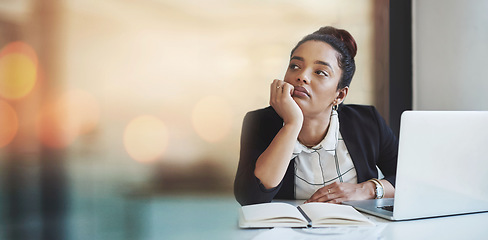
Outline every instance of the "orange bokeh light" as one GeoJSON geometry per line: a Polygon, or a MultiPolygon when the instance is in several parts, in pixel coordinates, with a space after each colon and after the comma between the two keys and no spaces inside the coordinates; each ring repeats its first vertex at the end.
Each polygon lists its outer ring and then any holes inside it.
{"type": "Polygon", "coordinates": [[[228,101],[218,96],[207,96],[199,101],[195,106],[193,110],[192,119],[194,128],[200,137],[201,137],[208,142],[216,142],[221,140],[227,136],[230,130],[232,123],[232,111],[228,101]]]}
{"type": "Polygon", "coordinates": [[[153,116],[143,115],[134,119],[126,126],[123,139],[126,150],[133,159],[140,162],[152,162],[162,156],[166,148],[169,138],[168,130],[164,123],[159,119],[153,116]]]}
{"type": "Polygon", "coordinates": [[[21,42],[13,42],[6,45],[0,52],[0,96],[11,100],[23,98],[24,97],[31,92],[35,85],[37,78],[38,59],[36,54],[32,47],[25,43],[21,42]]]}
{"type": "Polygon", "coordinates": [[[94,130],[98,124],[100,115],[98,103],[92,95],[86,92],[79,90],[70,90],[53,99],[43,106],[38,118],[37,127],[38,136],[42,143],[47,146],[53,148],[64,148],[71,144],[79,136],[94,130]]]}
{"type": "Polygon", "coordinates": [[[36,67],[38,64],[38,59],[37,55],[35,51],[31,46],[24,42],[20,41],[16,41],[8,44],[3,47],[0,51],[0,58],[6,55],[14,53],[21,54],[29,58],[34,64],[36,67]]]}
{"type": "Polygon", "coordinates": [[[18,129],[18,119],[17,115],[15,111],[7,102],[0,100],[0,148],[5,146],[9,144],[13,139],[17,133],[18,129]]]}

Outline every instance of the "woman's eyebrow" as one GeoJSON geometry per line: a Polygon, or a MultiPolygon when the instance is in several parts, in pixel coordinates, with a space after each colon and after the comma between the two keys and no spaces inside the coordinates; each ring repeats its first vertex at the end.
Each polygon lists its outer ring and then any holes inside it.
{"type": "Polygon", "coordinates": [[[334,71],[332,67],[329,63],[319,60],[317,60],[313,63],[322,65],[327,66],[332,70],[330,71],[334,72],[334,71]]]}
{"type": "Polygon", "coordinates": [[[304,58],[302,57],[297,56],[293,56],[290,60],[295,60],[304,61],[304,58]]]}

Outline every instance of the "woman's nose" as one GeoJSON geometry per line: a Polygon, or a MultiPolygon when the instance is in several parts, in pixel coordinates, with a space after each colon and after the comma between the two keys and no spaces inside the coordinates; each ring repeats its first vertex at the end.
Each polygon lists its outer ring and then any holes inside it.
{"type": "Polygon", "coordinates": [[[306,73],[302,72],[297,78],[298,83],[299,82],[302,82],[306,84],[309,84],[310,81],[309,78],[306,73]]]}

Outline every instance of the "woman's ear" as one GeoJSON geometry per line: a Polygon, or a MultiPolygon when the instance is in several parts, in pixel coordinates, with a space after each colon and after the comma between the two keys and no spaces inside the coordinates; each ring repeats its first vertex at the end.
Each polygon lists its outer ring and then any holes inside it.
{"type": "Polygon", "coordinates": [[[335,101],[337,104],[341,104],[344,100],[346,97],[348,93],[349,88],[347,86],[339,90],[336,98],[335,101]]]}

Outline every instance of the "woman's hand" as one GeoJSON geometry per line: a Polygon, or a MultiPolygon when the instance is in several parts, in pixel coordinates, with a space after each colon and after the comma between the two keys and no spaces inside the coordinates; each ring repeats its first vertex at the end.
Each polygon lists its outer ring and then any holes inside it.
{"type": "Polygon", "coordinates": [[[370,182],[365,182],[357,184],[349,183],[343,183],[335,182],[317,190],[306,202],[320,202],[337,203],[341,203],[345,201],[355,200],[359,200],[372,199],[376,196],[374,191],[375,187],[374,183],[370,182]]]}
{"type": "Polygon", "coordinates": [[[270,104],[278,114],[283,120],[285,124],[296,124],[301,126],[303,122],[303,114],[300,108],[297,104],[292,97],[292,94],[294,89],[293,85],[280,80],[275,79],[272,83],[270,89],[270,104]]]}

